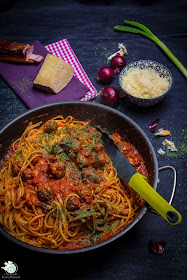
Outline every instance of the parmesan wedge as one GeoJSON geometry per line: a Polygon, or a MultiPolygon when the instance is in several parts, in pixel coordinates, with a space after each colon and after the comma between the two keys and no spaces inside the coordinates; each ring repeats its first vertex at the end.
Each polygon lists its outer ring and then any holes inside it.
{"type": "Polygon", "coordinates": [[[66,87],[73,77],[74,69],[73,67],[61,59],[57,57],[50,54],[47,54],[47,55],[43,64],[39,72],[34,81],[34,85],[39,88],[53,93],[59,93],[62,89],[66,87]]]}

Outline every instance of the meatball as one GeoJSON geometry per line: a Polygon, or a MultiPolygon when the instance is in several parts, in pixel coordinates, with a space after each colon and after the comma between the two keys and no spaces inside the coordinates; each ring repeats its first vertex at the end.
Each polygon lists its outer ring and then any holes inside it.
{"type": "Polygon", "coordinates": [[[72,139],[72,143],[71,150],[76,153],[78,153],[80,151],[81,145],[80,141],[79,141],[76,139],[72,139]]]}
{"type": "Polygon", "coordinates": [[[109,163],[110,162],[110,158],[103,152],[104,153],[98,153],[95,158],[95,161],[93,162],[93,166],[97,168],[102,167],[109,163]]]}
{"type": "Polygon", "coordinates": [[[53,120],[51,120],[47,121],[44,125],[44,131],[49,134],[56,131],[58,127],[58,126],[57,122],[53,120]]]}
{"type": "Polygon", "coordinates": [[[19,173],[21,169],[22,165],[20,161],[17,162],[16,162],[11,166],[11,170],[14,177],[16,177],[19,173]]]}
{"type": "Polygon", "coordinates": [[[81,150],[81,154],[85,156],[86,157],[92,156],[91,155],[92,151],[92,147],[87,146],[89,147],[84,148],[81,150]]]}
{"type": "Polygon", "coordinates": [[[86,182],[100,183],[100,182],[102,179],[102,175],[100,171],[98,171],[95,169],[91,167],[87,167],[89,168],[84,168],[82,172],[82,176],[83,182],[88,183],[86,182]]]}
{"type": "Polygon", "coordinates": [[[38,191],[37,192],[38,197],[41,201],[46,202],[52,198],[52,189],[47,185],[45,186],[40,186],[38,191]]]}
{"type": "Polygon", "coordinates": [[[48,167],[49,171],[49,174],[50,172],[53,176],[54,177],[57,179],[59,179],[65,176],[65,164],[61,162],[57,162],[55,163],[49,163],[48,167]]]}
{"type": "Polygon", "coordinates": [[[75,196],[70,196],[67,201],[67,207],[66,205],[67,209],[67,210],[72,211],[73,211],[79,208],[80,207],[80,203],[79,199],[75,196]]]}
{"type": "Polygon", "coordinates": [[[77,165],[81,168],[88,166],[89,166],[90,163],[89,158],[88,158],[84,155],[82,153],[78,153],[76,157],[76,161],[77,165]]]}
{"type": "Polygon", "coordinates": [[[32,169],[28,168],[24,169],[24,170],[21,175],[22,176],[22,180],[25,181],[32,179],[33,179],[34,175],[34,171],[32,169]]]}
{"type": "Polygon", "coordinates": [[[101,143],[97,143],[99,144],[95,144],[94,149],[96,152],[100,152],[103,151],[104,147],[105,146],[101,143]]]}
{"type": "Polygon", "coordinates": [[[64,137],[60,144],[64,151],[68,153],[69,152],[71,151],[72,152],[77,154],[79,151],[81,147],[81,145],[80,141],[67,135],[68,136],[64,137]]]}
{"type": "MultiPolygon", "coordinates": [[[[84,188],[78,190],[78,194],[81,198],[81,200],[83,200],[86,204],[90,205],[93,198],[92,190],[91,190],[90,186],[84,186],[84,188]]],[[[85,206],[83,206],[84,204],[83,202],[80,207],[81,208],[85,206]]]]}

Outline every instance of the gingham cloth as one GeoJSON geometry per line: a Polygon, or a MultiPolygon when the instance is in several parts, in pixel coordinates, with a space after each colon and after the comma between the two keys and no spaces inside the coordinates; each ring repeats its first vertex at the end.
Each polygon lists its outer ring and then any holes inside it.
{"type": "Polygon", "coordinates": [[[97,96],[97,92],[93,85],[92,84],[83,68],[80,63],[74,52],[71,47],[67,39],[63,39],[63,40],[56,42],[53,43],[46,46],[45,47],[51,54],[56,56],[62,59],[71,65],[75,69],[74,74],[75,77],[77,78],[85,85],[90,89],[90,91],[86,93],[86,95],[80,100],[85,101],[89,101],[89,100],[94,98],[97,96]]]}

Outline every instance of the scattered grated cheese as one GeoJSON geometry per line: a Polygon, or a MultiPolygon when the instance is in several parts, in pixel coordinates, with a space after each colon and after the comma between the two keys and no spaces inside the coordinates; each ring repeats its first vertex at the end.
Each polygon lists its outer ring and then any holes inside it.
{"type": "Polygon", "coordinates": [[[157,152],[158,154],[163,155],[166,153],[164,151],[161,147],[157,152]]]}

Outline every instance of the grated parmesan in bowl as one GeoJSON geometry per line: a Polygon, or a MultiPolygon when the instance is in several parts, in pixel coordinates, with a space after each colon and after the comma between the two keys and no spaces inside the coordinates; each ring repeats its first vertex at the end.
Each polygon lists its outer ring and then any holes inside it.
{"type": "Polygon", "coordinates": [[[157,62],[146,60],[142,60],[129,64],[121,71],[119,79],[120,85],[123,90],[133,103],[143,106],[148,106],[153,105],[159,102],[163,98],[170,88],[172,84],[172,76],[169,70],[163,65],[157,62]]]}

